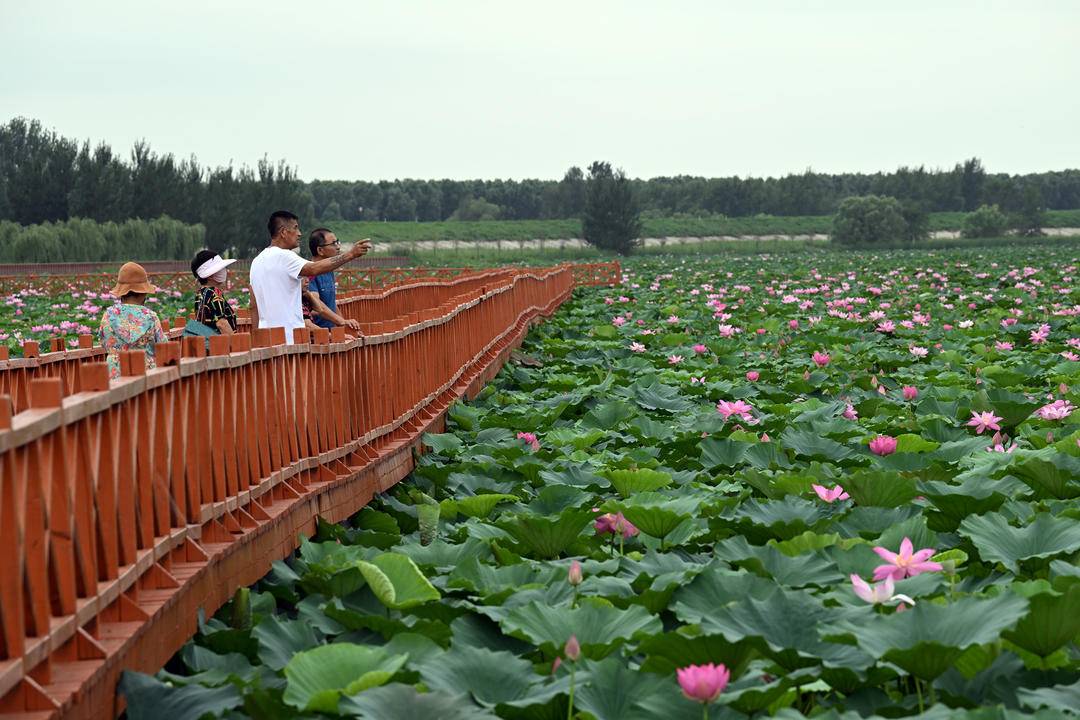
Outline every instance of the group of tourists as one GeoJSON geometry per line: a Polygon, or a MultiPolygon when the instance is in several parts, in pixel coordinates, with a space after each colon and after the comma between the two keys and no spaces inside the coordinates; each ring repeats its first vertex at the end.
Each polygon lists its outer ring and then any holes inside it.
{"type": "MultiPolygon", "coordinates": [[[[293,343],[293,330],[343,327],[349,335],[359,332],[359,323],[337,313],[335,269],[370,251],[371,243],[364,239],[343,252],[335,234],[327,228],[316,228],[307,238],[312,260],[306,260],[297,253],[302,235],[298,217],[287,210],[272,213],[267,225],[271,243],[252,260],[250,270],[252,325],[260,328],[283,327],[287,344],[293,343]]],[[[145,302],[157,289],[149,281],[146,270],[138,263],[128,262],[120,268],[116,284],[110,292],[121,301],[105,309],[100,326],[100,341],[106,352],[110,378],[120,377],[120,352],[126,350],[144,350],[148,369],[155,367],[155,344],[166,339],[159,317],[145,302]]],[[[201,250],[192,260],[191,271],[199,287],[194,306],[194,318],[188,322],[184,335],[204,336],[236,333],[238,328],[236,312],[224,294],[228,284],[228,267],[236,260],[223,258],[209,250],[201,250]]]]}

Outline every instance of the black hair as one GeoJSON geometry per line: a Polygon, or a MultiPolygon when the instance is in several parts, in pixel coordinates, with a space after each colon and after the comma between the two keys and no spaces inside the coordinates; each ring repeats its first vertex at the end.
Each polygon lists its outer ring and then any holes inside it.
{"type": "Polygon", "coordinates": [[[288,211],[281,210],[273,212],[267,223],[268,232],[272,240],[278,233],[288,222],[293,221],[299,222],[298,216],[288,211]]]}
{"type": "Polygon", "coordinates": [[[200,250],[195,256],[191,264],[191,271],[196,280],[202,285],[206,285],[208,280],[200,277],[197,272],[197,269],[203,264],[217,255],[213,251],[207,250],[200,250]]]}
{"type": "Polygon", "coordinates": [[[327,235],[333,233],[329,228],[320,227],[312,231],[309,236],[309,248],[312,258],[317,257],[318,248],[325,243],[327,235]]]}

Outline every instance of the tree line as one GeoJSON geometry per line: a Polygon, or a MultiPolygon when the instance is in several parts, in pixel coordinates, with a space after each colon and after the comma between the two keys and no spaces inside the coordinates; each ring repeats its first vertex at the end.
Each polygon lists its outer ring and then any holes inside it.
{"type": "Polygon", "coordinates": [[[189,224],[164,216],[149,220],[133,219],[117,223],[109,221],[103,222],[81,218],[72,218],[64,221],[27,225],[0,220],[0,263],[123,262],[130,260],[164,260],[189,259],[204,246],[205,233],[203,226],[189,224]]]}
{"type": "MultiPolygon", "coordinates": [[[[204,167],[193,157],[182,159],[154,152],[144,140],[137,143],[126,158],[106,144],[80,143],[43,128],[39,121],[17,118],[0,127],[0,218],[24,225],[83,218],[105,223],[167,216],[204,227],[206,246],[249,256],[265,244],[265,218],[275,209],[288,208],[300,215],[305,228],[320,220],[373,220],[406,221],[583,218],[589,178],[581,168],[571,166],[560,180],[485,180],[301,181],[289,164],[262,159],[255,167],[204,167]]],[[[846,197],[872,195],[894,197],[914,215],[943,211],[973,211],[986,204],[1009,214],[1033,203],[1047,209],[1080,209],[1080,170],[1014,175],[987,172],[976,157],[947,169],[901,168],[893,172],[830,174],[808,171],[777,178],[658,177],[647,180],[624,178],[637,207],[648,216],[665,217],[692,216],[833,215],[846,197]]]]}

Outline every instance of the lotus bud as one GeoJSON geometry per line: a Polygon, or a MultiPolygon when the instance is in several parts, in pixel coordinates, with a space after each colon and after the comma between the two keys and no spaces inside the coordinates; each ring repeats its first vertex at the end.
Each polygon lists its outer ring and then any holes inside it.
{"type": "Polygon", "coordinates": [[[567,641],[564,648],[564,654],[569,661],[575,662],[580,658],[581,650],[580,644],[575,635],[571,635],[567,641]]]}
{"type": "Polygon", "coordinates": [[[582,583],[583,579],[583,574],[582,567],[579,561],[575,560],[571,563],[568,573],[568,581],[572,586],[576,586],[582,583]]]}

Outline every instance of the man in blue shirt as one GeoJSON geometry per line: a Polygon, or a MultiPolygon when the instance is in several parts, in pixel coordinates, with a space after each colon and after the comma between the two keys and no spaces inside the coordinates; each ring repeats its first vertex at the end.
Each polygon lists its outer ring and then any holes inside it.
{"type": "MultiPolygon", "coordinates": [[[[308,284],[308,291],[316,295],[330,313],[320,314],[317,308],[312,319],[318,326],[329,329],[338,325],[354,330],[359,330],[359,322],[351,319],[347,320],[337,314],[336,295],[336,282],[333,271],[311,277],[308,284]]],[[[334,257],[341,253],[340,242],[332,231],[326,228],[317,228],[309,234],[309,248],[313,262],[334,257]]]]}

